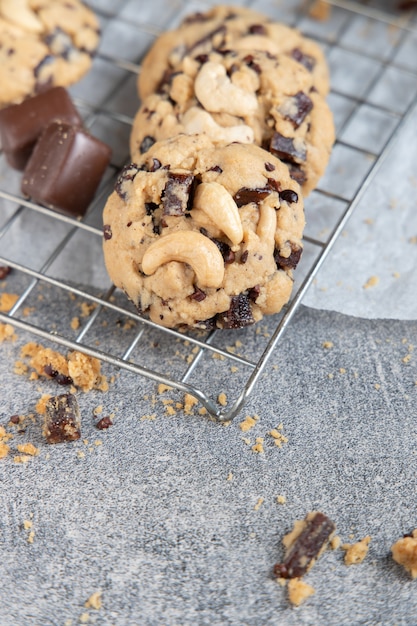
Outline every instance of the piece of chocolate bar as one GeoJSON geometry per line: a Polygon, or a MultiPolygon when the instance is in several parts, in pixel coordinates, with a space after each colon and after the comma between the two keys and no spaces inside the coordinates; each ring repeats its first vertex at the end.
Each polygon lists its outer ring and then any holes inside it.
{"type": "Polygon", "coordinates": [[[93,198],[104,172],[110,161],[111,155],[111,148],[82,129],[70,125],[53,122],[44,130],[35,147],[24,172],[22,182],[22,193],[34,201],[46,206],[74,216],[79,216],[84,214],[93,198]]]}
{"type": "Polygon", "coordinates": [[[47,91],[26,100],[20,104],[10,106],[0,111],[0,139],[7,162],[12,167],[19,170],[24,169],[38,139],[44,129],[53,121],[64,122],[76,126],[82,127],[83,122],[68,93],[63,87],[55,87],[47,91]]]}
{"type": "Polygon", "coordinates": [[[79,407],[76,397],[71,394],[62,394],[64,395],[50,397],[45,406],[46,411],[43,432],[47,442],[53,444],[68,441],[73,441],[79,439],[81,435],[81,424],[79,407]]]}

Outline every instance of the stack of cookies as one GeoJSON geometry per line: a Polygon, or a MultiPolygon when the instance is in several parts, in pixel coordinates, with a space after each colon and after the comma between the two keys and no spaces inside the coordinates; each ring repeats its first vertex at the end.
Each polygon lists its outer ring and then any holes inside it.
{"type": "Polygon", "coordinates": [[[329,89],[328,67],[319,45],[301,35],[298,31],[245,8],[218,6],[205,13],[192,15],[175,30],[160,35],[144,60],[137,85],[142,104],[134,120],[130,144],[132,163],[123,170],[104,210],[104,255],[110,278],[128,295],[140,312],[146,313],[156,324],[176,328],[242,328],[281,310],[290,298],[294,271],[301,256],[304,222],[303,199],[316,185],[325,170],[334,140],[333,117],[325,99],[329,89]]]}

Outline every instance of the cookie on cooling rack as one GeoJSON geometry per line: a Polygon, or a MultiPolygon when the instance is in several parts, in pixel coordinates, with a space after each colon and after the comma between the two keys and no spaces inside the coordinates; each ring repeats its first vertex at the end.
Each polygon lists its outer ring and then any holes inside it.
{"type": "Polygon", "coordinates": [[[225,53],[212,52],[194,57],[186,56],[174,71],[165,74],[157,93],[146,97],[134,120],[130,141],[132,160],[136,161],[154,142],[182,133],[190,134],[207,133],[216,145],[225,145],[235,141],[242,143],[255,143],[265,148],[287,163],[292,177],[299,182],[305,196],[316,186],[326,167],[335,138],[333,116],[324,98],[314,88],[314,77],[303,65],[284,55],[277,55],[265,52],[230,51],[225,53]]]}
{"type": "Polygon", "coordinates": [[[329,76],[327,64],[322,49],[312,40],[301,35],[299,31],[280,23],[272,21],[260,13],[243,7],[233,6],[217,6],[204,13],[197,13],[186,18],[178,28],[164,33],[158,37],[142,62],[138,83],[139,94],[142,99],[158,90],[166,72],[171,73],[179,64],[185,56],[198,57],[214,50],[221,51],[232,50],[250,53],[259,50],[274,54],[286,54],[308,69],[312,73],[315,89],[325,96],[329,90],[329,76]]]}
{"type": "Polygon", "coordinates": [[[99,24],[95,14],[78,0],[1,0],[0,5],[0,107],[22,102],[25,98],[55,85],[67,86],[79,80],[90,69],[93,55],[99,43],[99,24]]]}
{"type": "Polygon", "coordinates": [[[264,314],[276,314],[290,299],[293,281],[292,272],[300,259],[304,224],[303,202],[298,184],[290,178],[287,166],[265,150],[255,145],[234,143],[224,147],[216,147],[206,135],[179,135],[170,139],[155,143],[138,161],[123,170],[104,209],[104,257],[108,272],[115,285],[123,290],[141,312],[148,314],[151,320],[166,327],[241,328],[260,320],[264,314]]]}

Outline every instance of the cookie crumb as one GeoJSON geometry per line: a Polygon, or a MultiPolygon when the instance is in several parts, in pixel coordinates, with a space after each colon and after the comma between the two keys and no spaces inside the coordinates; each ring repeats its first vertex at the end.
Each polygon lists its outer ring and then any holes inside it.
{"type": "Polygon", "coordinates": [[[252,417],[248,415],[239,425],[239,426],[242,431],[243,432],[247,432],[253,428],[256,424],[258,420],[257,421],[257,416],[252,417]]]}
{"type": "Polygon", "coordinates": [[[371,288],[377,286],[380,280],[378,276],[372,275],[363,286],[364,290],[365,289],[371,288]]]}
{"type": "Polygon", "coordinates": [[[334,347],[334,346],[333,342],[329,341],[325,341],[322,343],[322,347],[325,349],[330,349],[334,347]]]}
{"type": "Polygon", "coordinates": [[[331,12],[331,5],[324,0],[315,0],[309,8],[308,13],[310,17],[319,21],[325,21],[329,19],[331,12]]]}
{"type": "Polygon", "coordinates": [[[286,497],[283,495],[278,495],[277,498],[276,497],[278,503],[282,505],[286,503],[286,497]]]}
{"type": "Polygon", "coordinates": [[[292,578],[288,583],[288,596],[290,603],[296,606],[299,606],[306,601],[309,597],[315,593],[315,589],[310,585],[298,578],[292,578]]]}
{"type": "Polygon", "coordinates": [[[1,295],[0,293],[0,312],[9,312],[17,301],[19,297],[17,294],[6,293],[2,293],[1,295]]]}
{"type": "Polygon", "coordinates": [[[331,539],[330,544],[330,548],[333,550],[335,550],[339,548],[341,544],[341,540],[339,536],[336,535],[331,539]]]}
{"type": "Polygon", "coordinates": [[[264,501],[264,498],[262,497],[260,497],[257,502],[253,507],[255,511],[258,511],[262,505],[264,501]]]}
{"type": "Polygon", "coordinates": [[[220,405],[225,406],[227,405],[227,397],[225,393],[223,392],[221,393],[220,393],[218,397],[218,401],[220,405]]]}
{"type": "Polygon", "coordinates": [[[1,343],[7,340],[11,340],[14,341],[17,337],[17,335],[15,334],[13,326],[7,323],[0,323],[0,343],[1,343]]]}
{"type": "Polygon", "coordinates": [[[102,602],[101,598],[102,592],[100,591],[96,591],[98,592],[95,592],[89,597],[85,603],[85,607],[94,609],[99,610],[102,606],[102,602]]]}
{"type": "Polygon", "coordinates": [[[76,317],[76,316],[72,318],[70,324],[71,329],[75,331],[76,329],[77,331],[80,326],[80,321],[79,317],[76,317]]]}
{"type": "Polygon", "coordinates": [[[31,456],[38,456],[39,454],[39,448],[38,448],[31,443],[27,443],[25,444],[20,444],[17,446],[17,450],[21,453],[31,456]]]}
{"type": "Polygon", "coordinates": [[[345,552],[344,561],[346,565],[357,564],[362,563],[366,556],[368,552],[369,548],[369,544],[372,538],[368,535],[361,540],[353,544],[342,544],[342,548],[345,552]]]}
{"type": "Polygon", "coordinates": [[[187,414],[191,414],[192,410],[192,409],[198,402],[198,401],[195,397],[190,394],[185,394],[184,401],[184,412],[187,414]]]}
{"type": "Polygon", "coordinates": [[[228,476],[227,477],[227,481],[232,481],[234,476],[232,472],[229,472],[228,476]]]}
{"type": "Polygon", "coordinates": [[[8,445],[3,442],[0,441],[0,459],[4,458],[9,454],[10,448],[8,445]]]}
{"type": "Polygon", "coordinates": [[[406,535],[391,546],[392,557],[397,563],[405,568],[409,573],[413,579],[417,578],[417,529],[414,529],[410,535],[406,535]]]}

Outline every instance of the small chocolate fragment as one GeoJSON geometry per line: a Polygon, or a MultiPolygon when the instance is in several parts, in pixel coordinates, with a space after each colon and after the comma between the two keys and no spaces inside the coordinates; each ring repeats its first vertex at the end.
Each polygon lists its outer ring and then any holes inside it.
{"type": "Polygon", "coordinates": [[[199,288],[195,286],[194,285],[194,290],[193,294],[191,294],[190,298],[198,302],[200,302],[204,300],[207,297],[205,292],[199,288]]]}
{"type": "Polygon", "coordinates": [[[300,90],[296,95],[288,99],[279,110],[280,110],[286,119],[292,122],[294,128],[298,128],[303,122],[312,109],[313,107],[313,103],[309,96],[300,90]]]}
{"type": "Polygon", "coordinates": [[[43,433],[48,443],[53,444],[68,441],[73,441],[79,439],[81,435],[81,425],[80,414],[77,400],[75,396],[71,394],[62,394],[64,395],[50,397],[45,406],[46,411],[44,424],[43,433]]]}
{"type": "Polygon", "coordinates": [[[164,189],[162,198],[163,210],[164,215],[175,216],[179,216],[184,215],[187,210],[192,207],[192,193],[194,181],[194,176],[186,174],[176,173],[169,173],[167,182],[164,189]]]}
{"type": "Polygon", "coordinates": [[[262,24],[253,24],[249,27],[248,32],[251,34],[259,35],[263,36],[267,35],[267,31],[264,25],[262,24]]]}
{"type": "Polygon", "coordinates": [[[138,166],[132,162],[131,164],[125,165],[118,177],[115,186],[115,190],[122,199],[126,201],[127,195],[127,191],[125,188],[125,183],[133,181],[139,170],[138,166]]]}
{"type": "Polygon", "coordinates": [[[244,188],[239,189],[234,196],[234,200],[237,206],[241,207],[252,202],[259,204],[263,200],[270,194],[271,190],[269,187],[259,188],[244,188]]]}
{"type": "Polygon", "coordinates": [[[112,232],[111,227],[109,224],[105,224],[103,227],[103,236],[105,240],[110,240],[112,237],[112,232]]]}
{"type": "Polygon", "coordinates": [[[277,132],[275,132],[271,139],[269,148],[270,152],[283,160],[298,163],[302,163],[306,161],[306,149],[303,141],[285,137],[277,132]],[[297,140],[298,145],[295,144],[297,140]]]}
{"type": "Polygon", "coordinates": [[[286,202],[290,204],[293,203],[297,203],[298,201],[298,194],[294,191],[290,189],[286,189],[279,192],[279,196],[281,200],[286,202]]]}
{"type": "Polygon", "coordinates": [[[296,48],[291,51],[291,57],[298,62],[304,66],[308,71],[312,72],[314,69],[316,64],[316,60],[310,55],[304,53],[298,48],[296,48]]]}
{"type": "Polygon", "coordinates": [[[62,87],[55,87],[47,91],[26,100],[20,104],[10,106],[0,111],[0,139],[8,164],[15,169],[23,170],[31,154],[38,139],[45,128],[53,121],[64,122],[75,126],[82,127],[82,120],[66,90],[62,87]]]}
{"type": "Polygon", "coordinates": [[[9,273],[10,273],[11,269],[9,266],[0,266],[0,280],[2,280],[6,278],[9,273]]]}
{"type": "Polygon", "coordinates": [[[287,163],[289,170],[290,175],[293,180],[294,180],[301,186],[307,181],[307,177],[306,173],[299,165],[291,164],[287,163]]]}
{"type": "Polygon", "coordinates": [[[142,154],[148,151],[152,146],[155,142],[155,139],[151,136],[145,136],[140,145],[140,153],[142,154]]]}
{"type": "Polygon", "coordinates": [[[274,259],[278,269],[295,269],[299,263],[302,253],[302,248],[290,243],[291,248],[291,252],[288,257],[284,257],[280,255],[278,250],[274,250],[274,259]]]}
{"type": "Polygon", "coordinates": [[[114,424],[109,416],[103,416],[96,424],[96,428],[98,428],[100,430],[107,429],[114,424]]]}
{"type": "Polygon", "coordinates": [[[82,129],[65,124],[53,122],[45,130],[39,139],[25,169],[22,181],[22,191],[24,195],[41,204],[68,214],[79,216],[84,214],[93,198],[104,172],[110,161],[111,151],[108,146],[82,129]]]}
{"type": "Polygon", "coordinates": [[[275,165],[269,162],[265,162],[265,169],[269,172],[274,171],[276,169],[275,165]]]}
{"type": "Polygon", "coordinates": [[[313,511],[308,514],[303,522],[297,522],[299,528],[295,525],[294,530],[287,536],[288,540],[283,542],[286,547],[286,551],[283,562],[279,563],[274,566],[274,574],[279,577],[288,579],[293,578],[300,578],[312,567],[317,559],[326,548],[336,529],[335,525],[327,516],[322,513],[317,511],[313,511]]]}
{"type": "Polygon", "coordinates": [[[217,319],[218,324],[221,328],[228,329],[239,329],[250,325],[255,322],[252,313],[249,296],[245,293],[242,293],[237,296],[233,296],[231,299],[231,303],[228,311],[218,314],[217,319]]]}

